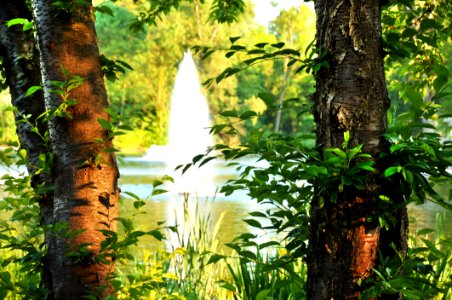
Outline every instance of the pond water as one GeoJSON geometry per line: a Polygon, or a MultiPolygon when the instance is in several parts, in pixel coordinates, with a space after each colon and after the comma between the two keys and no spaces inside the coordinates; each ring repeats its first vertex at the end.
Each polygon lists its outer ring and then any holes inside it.
{"type": "MultiPolygon", "coordinates": [[[[147,230],[154,229],[158,221],[166,221],[167,225],[180,224],[183,219],[184,196],[176,192],[171,192],[151,197],[153,181],[160,178],[169,171],[163,162],[143,160],[135,158],[126,159],[119,165],[121,174],[120,185],[125,200],[122,205],[122,216],[131,216],[135,211],[132,205],[132,201],[127,199],[126,192],[132,192],[142,199],[146,199],[147,204],[144,208],[145,214],[136,215],[136,224],[147,230]]],[[[209,195],[192,196],[190,202],[190,210],[193,215],[198,202],[198,215],[205,217],[210,214],[210,220],[214,226],[224,213],[218,237],[222,244],[229,242],[238,234],[246,232],[252,232],[258,234],[264,240],[274,238],[274,235],[257,232],[255,228],[251,227],[241,220],[247,217],[249,212],[268,209],[268,206],[263,206],[248,198],[245,193],[235,193],[227,197],[223,195],[213,193],[209,195]]],[[[452,236],[452,213],[441,208],[431,203],[427,203],[421,206],[409,205],[410,233],[414,233],[418,230],[427,227],[435,229],[438,216],[443,220],[443,235],[452,236]]],[[[217,163],[214,167],[210,184],[217,186],[224,184],[226,180],[234,177],[237,172],[233,168],[217,163]]],[[[145,238],[140,245],[141,248],[153,249],[162,247],[162,243],[152,238],[145,238]]],[[[443,191],[446,192],[447,186],[443,191]]]]}

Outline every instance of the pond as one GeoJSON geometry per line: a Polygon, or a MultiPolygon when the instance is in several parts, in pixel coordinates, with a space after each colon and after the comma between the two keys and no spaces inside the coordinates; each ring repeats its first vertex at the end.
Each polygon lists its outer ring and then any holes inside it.
{"type": "MultiPolygon", "coordinates": [[[[138,230],[151,230],[157,228],[157,223],[165,221],[165,225],[172,226],[183,222],[184,195],[177,192],[170,192],[151,197],[153,180],[159,179],[169,171],[166,164],[161,161],[153,161],[134,158],[126,158],[119,166],[121,174],[119,182],[122,192],[123,200],[121,204],[121,217],[129,218],[133,217],[138,230]],[[140,198],[145,200],[146,204],[138,215],[134,207],[131,198],[127,196],[127,192],[132,192],[140,198]]],[[[190,197],[189,208],[191,215],[191,223],[195,223],[195,214],[204,221],[210,221],[212,231],[219,219],[221,222],[217,237],[221,244],[230,242],[236,235],[246,232],[257,233],[262,240],[268,240],[275,237],[273,233],[258,232],[242,220],[248,217],[249,212],[266,210],[270,206],[263,206],[248,198],[245,193],[235,193],[227,197],[215,192],[215,188],[237,175],[235,169],[218,163],[213,167],[213,172],[209,181],[209,185],[213,185],[208,193],[190,197]]],[[[448,237],[452,237],[452,212],[443,209],[429,202],[421,206],[409,205],[410,229],[410,234],[414,234],[418,230],[428,227],[434,229],[441,224],[441,234],[448,237]]],[[[162,249],[164,244],[151,237],[145,237],[140,244],[139,248],[151,250],[162,249]]],[[[0,173],[11,172],[13,176],[18,176],[22,170],[0,168],[0,173]]],[[[443,195],[447,195],[449,187],[444,185],[440,190],[443,195]]],[[[174,246],[178,246],[173,236],[169,242],[174,246]]],[[[197,174],[187,174],[196,177],[197,174]]]]}
{"type": "MultiPolygon", "coordinates": [[[[120,185],[125,200],[122,205],[122,216],[131,216],[135,210],[132,205],[132,201],[127,200],[126,192],[132,192],[142,199],[146,199],[147,204],[144,208],[145,214],[135,215],[136,223],[146,230],[154,229],[158,221],[166,221],[166,225],[180,224],[183,219],[184,195],[172,192],[151,197],[153,181],[160,178],[168,172],[165,163],[157,161],[142,160],[138,158],[127,158],[119,165],[121,174],[120,185]]],[[[243,219],[248,217],[249,212],[268,209],[248,198],[245,193],[235,193],[227,197],[211,191],[211,195],[199,195],[190,199],[190,210],[193,215],[197,207],[199,216],[209,216],[213,226],[222,217],[221,224],[218,237],[222,244],[229,242],[238,234],[246,232],[252,232],[258,234],[263,240],[274,238],[274,235],[256,231],[256,229],[243,222],[243,219]]],[[[442,233],[447,236],[452,236],[452,227],[450,226],[452,218],[452,212],[446,211],[432,203],[427,203],[421,206],[409,205],[410,235],[418,230],[427,227],[435,229],[439,217],[443,226],[442,233]]],[[[227,179],[233,178],[237,172],[233,168],[217,163],[212,174],[210,183],[217,187],[225,183],[227,179]]],[[[161,248],[163,244],[152,238],[145,238],[140,247],[150,249],[161,248]]],[[[445,186],[443,194],[449,189],[445,186]]],[[[187,176],[197,176],[192,173],[187,176]]]]}

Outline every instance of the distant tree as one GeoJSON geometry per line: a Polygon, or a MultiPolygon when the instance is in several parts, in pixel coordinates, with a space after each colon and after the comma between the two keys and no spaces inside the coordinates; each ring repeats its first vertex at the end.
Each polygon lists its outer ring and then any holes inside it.
{"type": "MultiPolygon", "coordinates": [[[[311,9],[306,4],[299,7],[293,7],[286,11],[284,9],[277,18],[270,23],[270,32],[274,34],[279,42],[284,42],[287,47],[301,51],[305,51],[313,40],[315,32],[315,16],[311,9]]],[[[283,122],[290,123],[290,119],[296,119],[293,114],[283,119],[282,115],[284,111],[282,108],[284,99],[294,98],[299,96],[303,93],[307,95],[312,92],[309,84],[313,84],[311,77],[305,73],[294,74],[297,67],[296,65],[289,66],[289,59],[287,58],[275,66],[281,69],[282,76],[276,76],[276,78],[280,77],[277,83],[272,82],[271,86],[276,86],[277,93],[276,97],[278,102],[277,106],[281,108],[277,110],[275,120],[274,131],[278,132],[284,128],[283,122]],[[301,91],[301,87],[306,90],[301,91]]],[[[296,128],[287,128],[289,132],[301,129],[293,126],[291,126],[296,128]]]]}

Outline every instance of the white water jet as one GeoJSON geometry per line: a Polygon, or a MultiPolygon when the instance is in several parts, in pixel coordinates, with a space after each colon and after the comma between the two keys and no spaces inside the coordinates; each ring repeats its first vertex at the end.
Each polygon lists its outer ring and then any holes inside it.
{"type": "Polygon", "coordinates": [[[165,161],[167,168],[167,173],[175,179],[175,184],[169,186],[170,192],[175,193],[189,193],[193,195],[206,196],[214,195],[215,187],[213,183],[214,172],[213,167],[208,164],[201,167],[192,167],[181,176],[181,169],[173,171],[179,165],[184,165],[191,162],[194,156],[204,153],[208,147],[212,145],[212,136],[208,133],[211,126],[210,114],[207,101],[201,90],[197,69],[190,51],[187,51],[184,55],[183,59],[180,64],[176,77],[171,99],[169,122],[168,140],[168,144],[164,146],[152,146],[143,158],[155,161],[165,161]]]}

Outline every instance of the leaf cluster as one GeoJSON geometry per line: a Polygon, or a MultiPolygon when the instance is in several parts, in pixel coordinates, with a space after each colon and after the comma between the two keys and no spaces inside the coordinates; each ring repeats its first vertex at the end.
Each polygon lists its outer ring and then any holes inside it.
{"type": "MultiPolygon", "coordinates": [[[[145,25],[157,25],[157,19],[160,19],[164,15],[168,15],[173,8],[177,10],[182,2],[187,2],[191,3],[195,0],[154,0],[149,2],[149,7],[145,10],[140,11],[135,20],[130,24],[130,28],[134,31],[144,30],[145,25]]],[[[212,2],[209,20],[212,21],[216,21],[220,23],[231,23],[235,22],[240,14],[244,12],[245,8],[245,4],[243,0],[215,0],[212,2]]],[[[205,0],[201,0],[200,3],[204,5],[205,0]]]]}
{"type": "Polygon", "coordinates": [[[0,165],[8,170],[8,174],[3,175],[0,179],[0,194],[1,198],[0,207],[0,298],[4,298],[9,296],[29,298],[30,297],[45,298],[47,293],[40,285],[40,277],[43,260],[46,254],[46,249],[44,241],[44,228],[39,224],[40,214],[38,203],[40,197],[32,190],[30,182],[31,177],[23,174],[23,167],[27,162],[24,150],[17,151],[9,147],[0,151],[0,165]]]}
{"type": "MultiPolygon", "coordinates": [[[[436,241],[432,241],[431,234],[436,231],[425,227],[410,238],[413,245],[408,251],[406,256],[400,255],[392,259],[379,256],[380,263],[378,269],[374,269],[375,278],[362,282],[362,286],[366,288],[359,299],[367,299],[392,294],[401,294],[408,299],[448,299],[452,292],[451,270],[452,256],[451,252],[452,242],[450,238],[436,238],[436,241]]],[[[440,228],[437,228],[436,237],[440,235],[440,228]]]]}
{"type": "Polygon", "coordinates": [[[286,61],[287,67],[297,66],[294,69],[294,74],[298,74],[304,70],[308,73],[316,74],[322,68],[328,68],[327,56],[327,52],[312,48],[314,41],[312,41],[305,51],[303,58],[301,51],[287,47],[284,42],[270,43],[264,42],[258,43],[250,47],[236,43],[241,37],[237,36],[229,38],[231,45],[229,48],[221,49],[204,46],[195,46],[191,48],[195,54],[199,53],[201,57],[201,61],[205,60],[214,53],[218,51],[225,52],[225,57],[230,58],[236,55],[240,55],[246,59],[240,59],[236,66],[227,68],[214,78],[210,78],[202,83],[207,87],[214,82],[218,84],[224,79],[243,71],[257,64],[277,60],[286,61]]]}

